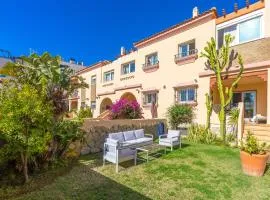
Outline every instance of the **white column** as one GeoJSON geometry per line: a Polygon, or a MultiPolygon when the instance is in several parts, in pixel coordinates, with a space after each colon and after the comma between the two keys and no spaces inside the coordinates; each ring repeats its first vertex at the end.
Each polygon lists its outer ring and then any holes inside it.
{"type": "Polygon", "coordinates": [[[267,80],[267,124],[270,124],[270,70],[268,67],[268,72],[267,77],[268,75],[267,80]]]}

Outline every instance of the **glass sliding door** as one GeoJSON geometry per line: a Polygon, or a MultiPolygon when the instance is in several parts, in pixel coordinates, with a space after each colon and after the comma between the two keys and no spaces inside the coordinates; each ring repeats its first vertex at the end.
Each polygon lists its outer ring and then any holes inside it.
{"type": "Polygon", "coordinates": [[[247,118],[253,118],[256,114],[256,92],[254,91],[248,91],[250,92],[245,92],[241,93],[243,94],[242,96],[244,104],[244,117],[247,118]]]}

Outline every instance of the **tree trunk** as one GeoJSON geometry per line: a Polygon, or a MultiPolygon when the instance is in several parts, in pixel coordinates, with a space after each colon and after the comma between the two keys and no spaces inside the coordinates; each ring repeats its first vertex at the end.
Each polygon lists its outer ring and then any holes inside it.
{"type": "Polygon", "coordinates": [[[222,137],[224,144],[226,143],[226,117],[225,108],[223,107],[222,106],[219,114],[220,126],[220,133],[222,137]]]}
{"type": "Polygon", "coordinates": [[[23,172],[25,180],[25,183],[28,183],[29,182],[28,169],[28,162],[27,153],[25,153],[25,156],[22,152],[21,154],[21,158],[23,166],[23,172]]]}

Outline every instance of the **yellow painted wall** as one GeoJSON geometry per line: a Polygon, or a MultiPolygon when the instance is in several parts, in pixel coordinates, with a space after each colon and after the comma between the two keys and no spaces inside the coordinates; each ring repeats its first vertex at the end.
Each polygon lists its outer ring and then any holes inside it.
{"type": "MultiPolygon", "coordinates": [[[[260,114],[264,116],[267,116],[267,83],[265,82],[261,82],[261,83],[243,84],[239,84],[237,88],[237,89],[234,90],[234,92],[239,92],[252,91],[256,91],[257,99],[256,98],[257,104],[256,108],[257,114],[260,114]]],[[[213,95],[214,100],[214,104],[219,104],[219,100],[218,93],[217,89],[215,88],[213,95]]]]}
{"type": "MultiPolygon", "coordinates": [[[[201,112],[206,113],[204,111],[205,107],[204,103],[205,101],[204,94],[209,91],[209,78],[205,78],[199,81],[199,73],[204,71],[204,67],[205,59],[199,58],[193,63],[182,65],[175,64],[174,55],[178,53],[178,45],[193,39],[195,39],[196,47],[200,53],[210,38],[215,36],[215,20],[211,20],[194,28],[190,29],[168,38],[157,42],[145,47],[141,48],[134,52],[119,58],[107,65],[82,74],[82,75],[90,85],[91,75],[97,75],[97,94],[108,92],[113,92],[115,88],[139,84],[142,84],[142,88],[129,89],[115,92],[115,94],[101,96],[97,100],[97,108],[93,115],[96,117],[100,114],[99,111],[100,104],[104,98],[109,97],[113,102],[117,100],[126,92],[132,92],[136,97],[140,104],[142,104],[142,90],[150,88],[155,88],[159,90],[158,97],[158,117],[162,118],[166,117],[167,108],[173,104],[175,100],[175,92],[173,87],[178,84],[181,83],[198,81],[198,104],[195,109],[197,122],[204,123],[205,118],[201,112]],[[159,65],[159,69],[156,71],[151,73],[147,73],[143,71],[142,67],[145,62],[145,56],[158,51],[159,65]],[[121,75],[121,65],[134,60],[135,60],[136,68],[136,72],[128,75],[121,75]],[[109,71],[114,69],[114,81],[105,83],[102,81],[104,71],[109,71]],[[120,80],[126,77],[131,77],[126,80],[120,80]]],[[[149,107],[143,107],[144,117],[147,118],[151,118],[151,112],[149,107]]],[[[87,88],[86,97],[90,99],[90,90],[87,88]]],[[[86,104],[90,105],[90,101],[86,104]]]]}

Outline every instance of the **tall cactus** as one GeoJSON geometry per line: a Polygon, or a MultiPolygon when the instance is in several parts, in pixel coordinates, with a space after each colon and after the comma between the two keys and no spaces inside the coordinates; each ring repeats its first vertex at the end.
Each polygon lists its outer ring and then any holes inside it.
{"type": "Polygon", "coordinates": [[[210,96],[207,92],[205,95],[206,99],[206,103],[205,103],[207,110],[207,114],[206,129],[209,130],[210,128],[210,119],[212,114],[213,106],[212,97],[211,93],[210,96]]]}
{"type": "Polygon", "coordinates": [[[223,46],[218,50],[216,49],[217,45],[215,39],[213,38],[209,41],[200,56],[207,58],[206,68],[214,72],[216,78],[218,91],[220,102],[219,120],[220,122],[220,134],[222,135],[224,143],[226,142],[226,108],[230,103],[232,99],[233,95],[233,90],[237,85],[240,80],[244,69],[242,56],[234,52],[234,50],[230,50],[230,46],[235,38],[230,35],[225,35],[225,42],[223,46]],[[238,58],[239,71],[232,83],[229,87],[224,87],[224,81],[228,76],[227,72],[232,65],[232,61],[238,58]]]}

